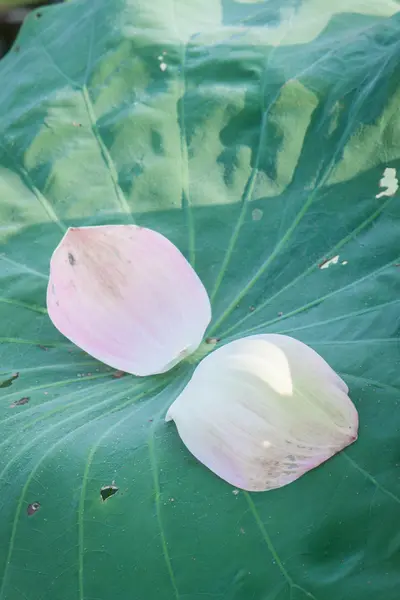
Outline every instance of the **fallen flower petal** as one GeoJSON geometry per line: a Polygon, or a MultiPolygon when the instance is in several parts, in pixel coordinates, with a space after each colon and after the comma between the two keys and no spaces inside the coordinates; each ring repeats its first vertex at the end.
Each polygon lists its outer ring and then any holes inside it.
{"type": "Polygon", "coordinates": [[[154,231],[133,225],[112,225],[69,229],[52,256],[47,294],[47,305],[50,318],[59,331],[78,346],[96,358],[118,370],[143,376],[167,371],[199,346],[211,317],[211,308],[206,290],[195,272],[177,248],[162,235],[154,231]]]}
{"type": "Polygon", "coordinates": [[[263,491],[281,487],[292,482],[311,469],[316,467],[357,439],[358,414],[348,395],[347,385],[316,352],[301,342],[290,337],[276,334],[267,334],[246,337],[228,344],[210,354],[199,364],[187,386],[169,409],[165,420],[174,420],[183,442],[195,457],[220,477],[236,487],[251,491],[263,491]]]}

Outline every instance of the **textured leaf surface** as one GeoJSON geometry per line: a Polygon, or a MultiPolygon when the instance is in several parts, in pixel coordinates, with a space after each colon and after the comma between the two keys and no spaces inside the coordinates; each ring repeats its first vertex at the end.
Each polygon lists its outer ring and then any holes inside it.
{"type": "Polygon", "coordinates": [[[125,0],[77,1],[31,14],[13,50],[0,65],[0,158],[1,292],[0,464],[1,496],[0,552],[1,600],[204,600],[339,600],[396,600],[400,582],[398,521],[400,514],[399,451],[399,196],[377,197],[385,168],[400,168],[398,3],[392,1],[336,2],[330,10],[324,0],[269,2],[125,0]],[[359,440],[350,448],[286,488],[264,494],[238,493],[194,460],[181,443],[173,424],[164,424],[165,413],[190,376],[194,366],[186,363],[164,375],[140,380],[114,373],[66,341],[53,327],[44,309],[50,255],[68,226],[133,222],[162,232],[189,258],[212,297],[213,319],[207,335],[227,341],[249,333],[276,332],[292,335],[314,347],[347,382],[360,416],[359,440]],[[99,491],[108,485],[119,489],[104,501],[99,491]]]}

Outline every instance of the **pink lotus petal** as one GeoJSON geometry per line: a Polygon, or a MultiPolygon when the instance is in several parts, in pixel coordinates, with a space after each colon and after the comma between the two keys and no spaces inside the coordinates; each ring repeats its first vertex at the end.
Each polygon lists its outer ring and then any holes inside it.
{"type": "Polygon", "coordinates": [[[278,488],[292,482],[311,469],[316,467],[357,439],[358,414],[348,395],[347,385],[316,352],[301,342],[290,337],[276,334],[266,334],[246,337],[225,345],[203,359],[186,387],[169,409],[165,420],[174,420],[184,444],[195,457],[220,477],[236,487],[251,491],[262,491],[278,488]]]}
{"type": "Polygon", "coordinates": [[[166,238],[157,232],[133,225],[112,225],[69,229],[52,255],[47,296],[47,305],[50,318],[59,331],[78,346],[96,358],[116,369],[142,376],[165,372],[198,347],[211,317],[211,308],[207,293],[196,273],[176,247],[166,238]]]}

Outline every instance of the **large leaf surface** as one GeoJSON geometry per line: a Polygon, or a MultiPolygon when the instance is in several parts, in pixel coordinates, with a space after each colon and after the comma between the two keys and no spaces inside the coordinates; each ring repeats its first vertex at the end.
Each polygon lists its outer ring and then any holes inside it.
{"type": "Polygon", "coordinates": [[[400,167],[398,4],[392,1],[336,2],[330,10],[325,0],[242,2],[227,0],[145,0],[80,0],[32,14],[12,51],[0,65],[0,213],[3,254],[1,258],[0,552],[1,600],[303,600],[396,600],[400,583],[398,522],[400,517],[399,448],[399,196],[378,196],[383,169],[400,167]],[[262,494],[238,493],[194,460],[182,445],[173,424],[164,424],[165,411],[191,374],[194,365],[184,364],[163,376],[142,379],[118,377],[65,340],[50,323],[44,307],[49,258],[67,226],[134,222],[161,231],[187,255],[211,293],[214,317],[208,335],[221,337],[221,343],[252,332],[284,332],[310,343],[348,382],[360,415],[360,438],[352,447],[288,487],[262,494]],[[119,491],[103,503],[99,490],[114,481],[119,491]],[[339,254],[337,262],[322,270],[318,265],[339,254]]]}

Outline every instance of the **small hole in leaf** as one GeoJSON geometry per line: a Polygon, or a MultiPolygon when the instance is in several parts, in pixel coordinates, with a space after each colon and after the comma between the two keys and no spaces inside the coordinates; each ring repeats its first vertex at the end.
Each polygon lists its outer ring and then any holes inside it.
{"type": "Polygon", "coordinates": [[[41,506],[39,502],[34,502],[30,504],[29,504],[27,508],[27,512],[28,516],[32,516],[34,514],[39,510],[41,506]]]}
{"type": "Polygon", "coordinates": [[[118,492],[119,488],[116,486],[114,480],[111,485],[101,487],[100,494],[103,502],[104,502],[112,496],[116,494],[118,492]]]}
{"type": "Polygon", "coordinates": [[[15,372],[17,373],[12,374],[9,378],[0,382],[0,388],[6,388],[12,385],[12,384],[19,376],[19,372],[15,372]]]}

